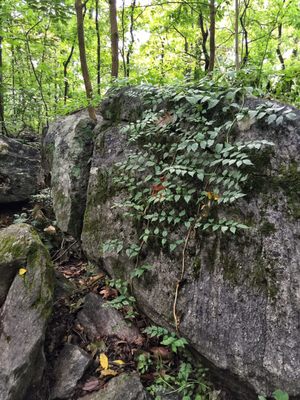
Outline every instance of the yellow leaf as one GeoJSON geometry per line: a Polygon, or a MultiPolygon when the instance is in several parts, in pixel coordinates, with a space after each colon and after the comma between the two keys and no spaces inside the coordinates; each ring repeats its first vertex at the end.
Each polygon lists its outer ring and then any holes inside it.
{"type": "Polygon", "coordinates": [[[108,370],[109,366],[109,362],[108,357],[104,354],[106,353],[101,353],[100,356],[100,363],[101,367],[105,370],[108,370]]]}
{"type": "Polygon", "coordinates": [[[114,359],[113,364],[119,365],[122,366],[120,365],[125,365],[125,362],[122,360],[115,360],[114,359]]]}
{"type": "Polygon", "coordinates": [[[101,372],[101,376],[105,377],[108,376],[114,376],[118,375],[118,372],[111,369],[105,369],[107,370],[102,370],[101,372]]]}
{"type": "Polygon", "coordinates": [[[18,272],[18,273],[20,276],[24,276],[27,272],[27,269],[25,268],[20,268],[18,272]]]}

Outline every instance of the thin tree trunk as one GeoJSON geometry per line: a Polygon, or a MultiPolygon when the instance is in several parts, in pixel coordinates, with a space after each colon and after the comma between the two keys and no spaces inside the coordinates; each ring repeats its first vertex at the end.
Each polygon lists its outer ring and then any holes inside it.
{"type": "Polygon", "coordinates": [[[116,0],[109,0],[109,8],[110,20],[111,42],[112,66],[111,70],[111,74],[113,78],[117,78],[118,76],[119,65],[118,52],[118,43],[119,39],[118,30],[117,19],[116,0]]]}
{"type": "Polygon", "coordinates": [[[3,38],[4,37],[0,36],[0,134],[5,134],[6,130],[5,128],[4,109],[4,95],[3,76],[3,57],[2,50],[3,38]]]}
{"type": "Polygon", "coordinates": [[[242,13],[240,17],[240,23],[242,28],[243,36],[243,41],[245,48],[245,52],[243,53],[242,60],[242,66],[246,65],[247,61],[248,63],[249,55],[249,46],[248,35],[248,31],[246,28],[246,14],[249,7],[250,3],[251,0],[245,0],[245,6],[242,13]]]}
{"type": "Polygon", "coordinates": [[[93,92],[89,74],[87,62],[86,57],[85,43],[84,32],[83,6],[81,0],[75,0],[75,5],[77,20],[77,29],[79,49],[82,74],[85,86],[86,94],[89,103],[88,108],[89,115],[92,120],[97,121],[95,110],[91,103],[93,96],[93,92]]]}
{"type": "Polygon", "coordinates": [[[209,54],[207,49],[208,31],[205,27],[204,20],[202,12],[200,12],[199,17],[199,25],[201,30],[202,38],[201,44],[202,48],[202,51],[204,55],[205,61],[205,67],[204,65],[205,71],[208,71],[210,60],[209,54]]]}
{"type": "Polygon", "coordinates": [[[281,51],[281,47],[282,31],[282,24],[281,22],[278,26],[278,42],[276,50],[277,55],[281,65],[281,69],[284,70],[285,70],[285,62],[281,51]]]}
{"type": "Polygon", "coordinates": [[[11,50],[11,65],[12,83],[12,96],[13,114],[15,117],[16,113],[16,94],[15,85],[16,87],[15,80],[15,60],[16,62],[15,53],[15,49],[14,45],[12,45],[11,50]]]}
{"type": "Polygon", "coordinates": [[[209,42],[210,52],[210,59],[208,68],[208,72],[212,72],[214,70],[215,60],[215,54],[216,50],[215,45],[215,19],[216,13],[215,2],[214,0],[210,0],[209,6],[210,14],[210,38],[209,42]]]}
{"type": "Polygon", "coordinates": [[[42,83],[42,75],[39,76],[36,70],[36,68],[33,61],[33,57],[32,57],[30,44],[29,39],[29,35],[32,30],[43,21],[41,20],[40,20],[30,28],[25,34],[25,40],[28,56],[29,62],[34,76],[37,83],[39,89],[42,102],[44,106],[46,118],[46,124],[48,125],[49,120],[49,116],[47,103],[44,94],[42,83]]]}
{"type": "Polygon", "coordinates": [[[67,98],[68,98],[69,84],[67,75],[68,71],[68,66],[70,62],[73,55],[74,49],[75,47],[73,43],[68,57],[66,61],[63,62],[63,67],[64,67],[63,71],[64,81],[64,103],[66,106],[67,98]]]}
{"type": "Polygon", "coordinates": [[[134,28],[134,13],[136,4],[136,0],[132,0],[131,6],[130,19],[130,33],[131,39],[129,44],[128,49],[126,60],[126,76],[129,77],[130,73],[130,64],[131,56],[133,51],[134,39],[134,32],[133,34],[134,28]]]}
{"type": "Polygon", "coordinates": [[[160,79],[160,83],[162,84],[164,83],[165,73],[164,68],[165,50],[165,42],[166,38],[165,37],[161,37],[161,45],[160,62],[160,75],[161,75],[160,79]]]}
{"type": "Polygon", "coordinates": [[[236,71],[238,71],[240,67],[239,52],[239,0],[235,0],[235,67],[236,71]]]}
{"type": "Polygon", "coordinates": [[[99,0],[96,0],[95,5],[96,10],[95,17],[95,23],[97,39],[97,92],[100,96],[101,94],[101,41],[99,25],[99,0]]]}

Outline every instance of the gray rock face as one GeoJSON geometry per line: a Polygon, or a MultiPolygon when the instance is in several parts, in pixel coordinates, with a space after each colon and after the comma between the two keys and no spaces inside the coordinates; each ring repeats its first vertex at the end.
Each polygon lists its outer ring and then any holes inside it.
{"type": "Polygon", "coordinates": [[[54,366],[55,380],[54,386],[51,395],[51,399],[70,399],[76,387],[77,383],[83,376],[88,367],[91,365],[92,361],[91,357],[87,353],[77,346],[66,344],[61,352],[58,357],[54,366]]]}
{"type": "Polygon", "coordinates": [[[0,399],[11,400],[23,400],[28,389],[37,384],[42,375],[45,361],[43,350],[44,338],[47,321],[52,309],[53,279],[53,272],[50,257],[48,252],[33,229],[25,224],[12,225],[0,231],[0,281],[2,304],[0,312],[0,399]],[[28,269],[24,276],[20,276],[16,273],[20,267],[28,269]]]}
{"type": "Polygon", "coordinates": [[[142,385],[138,375],[135,373],[128,374],[124,373],[110,380],[106,387],[99,391],[89,395],[82,397],[81,400],[144,400],[148,400],[149,398],[142,385]]]}
{"type": "MultiPolygon", "coordinates": [[[[300,218],[299,198],[300,190],[300,112],[295,110],[297,121],[287,121],[280,127],[258,125],[250,121],[242,126],[237,134],[239,140],[266,139],[274,142],[274,149],[252,158],[256,166],[245,189],[248,194],[238,205],[233,212],[243,220],[250,222],[252,228],[235,236],[228,234],[206,234],[198,241],[190,243],[187,249],[186,270],[184,284],[179,291],[178,312],[181,318],[180,334],[188,340],[196,351],[206,358],[225,382],[234,389],[240,399],[256,399],[254,392],[269,394],[279,387],[300,399],[300,218]]],[[[82,239],[84,250],[89,258],[103,265],[113,277],[126,277],[134,267],[123,253],[102,254],[102,244],[109,239],[120,239],[127,243],[136,235],[135,230],[124,217],[123,212],[113,207],[114,202],[122,200],[121,195],[114,191],[111,176],[115,163],[121,160],[129,150],[117,126],[110,128],[107,128],[97,137],[90,175],[82,239]]],[[[140,306],[150,318],[158,324],[171,328],[173,324],[172,311],[175,286],[180,274],[180,257],[169,258],[165,255],[155,253],[150,249],[145,249],[145,262],[154,265],[154,270],[145,274],[140,280],[134,282],[134,290],[140,306]]],[[[257,101],[251,100],[248,105],[252,107],[257,101]]],[[[119,110],[119,117],[126,119],[119,110]]],[[[106,115],[104,102],[102,112],[106,115]]]]}
{"type": "Polygon", "coordinates": [[[90,339],[93,340],[98,337],[116,336],[122,340],[137,344],[141,344],[143,340],[136,327],[128,325],[120,312],[113,308],[105,306],[105,302],[101,298],[101,297],[93,293],[91,293],[86,296],[84,306],[78,315],[78,322],[84,327],[85,331],[90,339]]]}
{"type": "Polygon", "coordinates": [[[43,183],[40,156],[39,150],[34,147],[20,143],[19,141],[0,135],[0,203],[8,203],[28,200],[31,195],[36,193],[43,183]]]}
{"type": "Polygon", "coordinates": [[[118,90],[106,97],[103,101],[100,107],[100,111],[104,119],[115,122],[126,121],[135,121],[141,116],[143,111],[147,108],[141,99],[140,95],[142,90],[137,87],[126,87],[118,90]]]}
{"type": "Polygon", "coordinates": [[[80,236],[82,225],[82,219],[85,208],[86,194],[90,165],[90,160],[93,148],[93,134],[94,122],[88,117],[86,112],[80,112],[60,119],[50,125],[43,138],[43,164],[46,175],[51,173],[51,185],[52,189],[53,205],[59,228],[77,238],[80,236]],[[51,169],[54,164],[55,168],[51,169]]]}

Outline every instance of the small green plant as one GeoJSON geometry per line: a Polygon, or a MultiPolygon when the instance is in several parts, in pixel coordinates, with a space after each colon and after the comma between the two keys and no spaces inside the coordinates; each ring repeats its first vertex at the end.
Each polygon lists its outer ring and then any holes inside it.
{"type": "MultiPolygon", "coordinates": [[[[275,390],[272,394],[272,398],[275,400],[289,400],[289,394],[283,391],[278,389],[279,390],[275,390]]],[[[267,400],[265,396],[261,395],[259,397],[258,395],[258,400],[267,400]]]]}
{"type": "Polygon", "coordinates": [[[143,374],[147,373],[152,365],[153,364],[149,353],[141,353],[137,358],[137,370],[142,374],[143,374]]]}
{"type": "Polygon", "coordinates": [[[152,384],[146,389],[154,396],[156,400],[160,400],[162,395],[176,393],[181,396],[180,398],[187,400],[201,400],[208,399],[207,396],[210,390],[209,385],[206,380],[205,375],[206,370],[201,366],[195,366],[186,348],[188,342],[183,338],[179,338],[175,333],[171,332],[164,328],[159,326],[150,326],[143,330],[151,340],[153,338],[158,340],[160,345],[169,348],[175,358],[169,357],[165,360],[161,358],[157,359],[150,359],[149,355],[142,357],[141,362],[141,368],[148,372],[149,370],[154,369],[156,378],[152,384]]]}
{"type": "Polygon", "coordinates": [[[107,302],[105,306],[114,308],[118,310],[121,310],[125,312],[125,318],[130,320],[134,319],[137,315],[135,308],[136,299],[130,294],[128,286],[128,282],[120,279],[115,280],[110,280],[108,283],[110,287],[117,289],[119,295],[115,298],[107,302]]]}
{"type": "Polygon", "coordinates": [[[25,223],[29,220],[29,215],[26,213],[25,212],[18,214],[14,214],[14,218],[13,222],[14,224],[25,223]]]}
{"type": "Polygon", "coordinates": [[[143,330],[149,337],[155,337],[160,339],[160,344],[165,346],[169,346],[171,348],[172,352],[177,353],[178,349],[184,349],[185,347],[188,343],[185,338],[180,338],[174,333],[170,333],[167,329],[157,326],[150,326],[143,330]]]}
{"type": "Polygon", "coordinates": [[[190,362],[181,362],[177,371],[175,374],[161,373],[151,386],[148,387],[148,391],[155,397],[155,400],[160,400],[162,395],[167,396],[165,395],[177,393],[182,400],[201,400],[208,399],[210,388],[206,381],[205,376],[206,370],[201,367],[195,368],[190,362]]]}
{"type": "Polygon", "coordinates": [[[150,271],[154,269],[153,265],[147,264],[143,264],[143,265],[136,267],[131,273],[131,278],[139,278],[144,275],[147,271],[150,271]]]}

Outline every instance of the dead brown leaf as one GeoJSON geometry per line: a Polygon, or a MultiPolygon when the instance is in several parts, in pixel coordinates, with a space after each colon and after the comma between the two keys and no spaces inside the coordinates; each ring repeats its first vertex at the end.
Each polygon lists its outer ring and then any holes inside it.
{"type": "Polygon", "coordinates": [[[106,286],[100,291],[100,295],[105,299],[107,299],[116,298],[118,295],[118,291],[115,289],[108,286],[106,286]]]}
{"type": "Polygon", "coordinates": [[[172,353],[168,348],[164,347],[156,346],[158,347],[154,347],[150,348],[150,351],[154,357],[159,359],[166,360],[171,360],[172,358],[172,353]]]}
{"type": "Polygon", "coordinates": [[[100,384],[98,379],[96,378],[91,378],[86,382],[82,388],[85,392],[86,391],[90,392],[98,390],[100,388],[100,384]]]}

